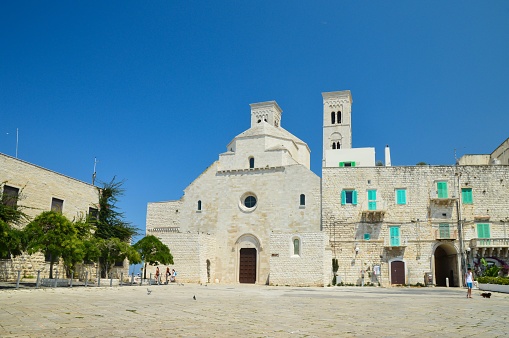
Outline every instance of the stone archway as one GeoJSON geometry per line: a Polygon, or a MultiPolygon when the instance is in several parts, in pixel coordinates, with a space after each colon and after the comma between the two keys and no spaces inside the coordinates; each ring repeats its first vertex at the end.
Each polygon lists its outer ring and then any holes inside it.
{"type": "Polygon", "coordinates": [[[250,233],[241,235],[236,242],[236,270],[237,282],[242,283],[249,283],[254,284],[258,280],[259,264],[260,243],[257,237],[250,233]]]}
{"type": "Polygon", "coordinates": [[[446,286],[448,278],[450,288],[451,287],[457,287],[461,285],[458,261],[458,251],[453,244],[439,244],[434,251],[434,270],[435,286],[446,286]]]}

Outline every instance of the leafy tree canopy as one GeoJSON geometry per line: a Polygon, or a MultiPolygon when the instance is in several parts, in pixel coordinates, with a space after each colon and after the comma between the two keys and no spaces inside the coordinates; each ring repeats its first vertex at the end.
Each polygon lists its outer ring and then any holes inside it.
{"type": "Polygon", "coordinates": [[[52,271],[53,265],[59,258],[65,254],[64,260],[71,261],[69,255],[80,254],[79,241],[76,230],[71,222],[64,216],[58,212],[50,211],[46,211],[39,215],[25,227],[24,231],[27,243],[27,251],[30,255],[41,250],[47,256],[49,256],[51,264],[50,269],[50,278],[52,278],[52,271]]]}
{"type": "Polygon", "coordinates": [[[166,265],[173,264],[173,257],[170,252],[170,249],[156,237],[151,235],[145,237],[140,240],[133,246],[140,254],[142,260],[147,263],[151,265],[162,264],[166,265]]]}
{"type": "Polygon", "coordinates": [[[11,227],[4,221],[0,219],[0,258],[5,258],[9,259],[13,256],[17,256],[21,254],[23,250],[24,246],[24,232],[18,229],[11,227]]]}
{"type": "Polygon", "coordinates": [[[118,211],[116,205],[119,196],[123,195],[124,191],[122,188],[124,181],[115,182],[115,177],[108,183],[104,183],[102,188],[98,188],[99,196],[98,215],[97,219],[95,236],[102,239],[117,238],[127,243],[133,236],[137,234],[137,230],[131,223],[126,221],[123,213],[118,211]]]}

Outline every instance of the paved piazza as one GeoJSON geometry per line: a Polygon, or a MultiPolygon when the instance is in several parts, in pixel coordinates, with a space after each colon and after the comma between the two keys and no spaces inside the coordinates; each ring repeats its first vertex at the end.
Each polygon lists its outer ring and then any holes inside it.
{"type": "Polygon", "coordinates": [[[507,337],[509,321],[509,294],[493,293],[491,300],[482,298],[479,290],[474,290],[472,299],[466,299],[466,290],[455,288],[405,288],[345,287],[314,288],[274,287],[252,285],[190,285],[151,286],[149,295],[146,286],[56,288],[34,289],[30,288],[0,290],[0,337],[204,337],[399,337],[507,337]]]}

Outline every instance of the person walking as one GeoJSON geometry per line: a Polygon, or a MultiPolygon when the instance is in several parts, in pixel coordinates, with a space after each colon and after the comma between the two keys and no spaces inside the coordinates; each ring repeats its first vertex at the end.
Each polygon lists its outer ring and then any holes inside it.
{"type": "Polygon", "coordinates": [[[465,275],[465,283],[468,289],[467,292],[467,298],[472,298],[473,277],[473,274],[471,268],[469,268],[468,267],[467,272],[465,275]]]}
{"type": "Polygon", "coordinates": [[[159,281],[160,271],[158,266],[156,269],[155,278],[157,282],[158,286],[160,284],[159,281]]]}

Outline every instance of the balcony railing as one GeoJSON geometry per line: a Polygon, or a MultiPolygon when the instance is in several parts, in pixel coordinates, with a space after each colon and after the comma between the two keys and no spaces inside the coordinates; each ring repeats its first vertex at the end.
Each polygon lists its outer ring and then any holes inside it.
{"type": "Polygon", "coordinates": [[[470,247],[473,248],[509,248],[509,238],[475,238],[470,240],[470,247]]]}
{"type": "Polygon", "coordinates": [[[435,240],[457,240],[458,238],[457,230],[451,230],[449,229],[448,231],[437,229],[435,231],[435,240]]]}
{"type": "Polygon", "coordinates": [[[388,248],[389,250],[393,248],[403,248],[407,246],[407,238],[398,237],[400,238],[396,239],[386,238],[384,240],[384,247],[388,248]]]}
{"type": "Polygon", "coordinates": [[[385,201],[379,200],[370,201],[366,201],[361,204],[361,210],[364,212],[385,212],[387,208],[386,203],[385,201]]]}

